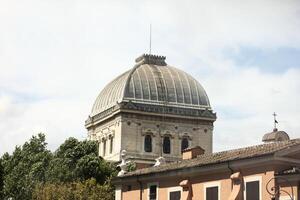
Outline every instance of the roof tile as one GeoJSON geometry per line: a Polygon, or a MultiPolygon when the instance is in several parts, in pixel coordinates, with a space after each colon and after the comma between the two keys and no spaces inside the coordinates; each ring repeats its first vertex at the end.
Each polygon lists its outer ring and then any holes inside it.
{"type": "Polygon", "coordinates": [[[152,167],[141,169],[128,173],[121,177],[126,177],[140,175],[144,175],[154,173],[169,171],[186,168],[197,167],[225,162],[230,161],[248,158],[257,157],[270,154],[273,154],[281,150],[289,148],[293,146],[300,145],[300,138],[297,139],[286,141],[270,143],[258,145],[242,148],[225,151],[214,153],[201,155],[194,159],[177,161],[177,162],[168,163],[161,165],[158,167],[152,167]]]}

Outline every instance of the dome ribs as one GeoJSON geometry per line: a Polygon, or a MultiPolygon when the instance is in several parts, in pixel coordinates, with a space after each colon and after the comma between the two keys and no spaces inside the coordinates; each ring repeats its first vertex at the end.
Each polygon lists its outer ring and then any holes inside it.
{"type": "Polygon", "coordinates": [[[150,89],[148,77],[146,75],[145,68],[139,68],[138,70],[140,75],[143,93],[143,98],[149,100],[150,98],[150,89]]]}
{"type": "Polygon", "coordinates": [[[107,111],[115,106],[115,105],[125,103],[130,101],[134,104],[138,105],[139,104],[146,106],[158,106],[153,110],[158,112],[161,106],[167,106],[166,110],[176,110],[178,107],[178,113],[182,109],[190,109],[192,110],[187,112],[201,112],[206,109],[212,112],[207,94],[199,82],[187,73],[174,67],[167,65],[165,61],[166,57],[146,54],[144,54],[136,59],[136,63],[134,67],[119,76],[109,83],[99,94],[95,102],[90,116],[92,117],[107,111]]]}

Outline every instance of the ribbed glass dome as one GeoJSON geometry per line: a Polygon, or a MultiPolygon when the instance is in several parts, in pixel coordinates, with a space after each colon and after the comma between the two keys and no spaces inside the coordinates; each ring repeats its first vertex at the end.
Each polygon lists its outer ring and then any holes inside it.
{"type": "Polygon", "coordinates": [[[136,65],[130,70],[122,74],[109,83],[99,94],[93,106],[91,116],[94,116],[117,104],[117,102],[126,102],[130,101],[138,103],[170,106],[174,107],[201,108],[210,108],[209,100],[205,91],[198,81],[188,74],[174,67],[170,66],[165,63],[165,57],[150,55],[143,55],[136,60],[136,65]]]}

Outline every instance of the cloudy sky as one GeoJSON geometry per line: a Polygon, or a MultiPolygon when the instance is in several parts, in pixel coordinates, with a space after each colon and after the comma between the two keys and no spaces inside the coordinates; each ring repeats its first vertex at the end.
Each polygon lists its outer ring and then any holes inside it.
{"type": "Polygon", "coordinates": [[[149,51],[149,24],[152,23],[152,50],[154,54],[165,55],[168,63],[193,75],[205,88],[218,118],[215,124],[214,137],[214,150],[217,151],[261,143],[263,134],[272,130],[273,126],[272,112],[278,112],[279,129],[285,130],[293,139],[300,136],[300,1],[287,0],[211,1],[174,1],[138,0],[134,1],[72,0],[0,0],[0,154],[13,151],[15,145],[20,145],[34,134],[41,132],[46,133],[49,146],[53,151],[67,138],[72,136],[82,140],[87,137],[84,122],[91,110],[94,100],[103,87],[112,79],[134,65],[134,59],[140,55],[149,51]]]}

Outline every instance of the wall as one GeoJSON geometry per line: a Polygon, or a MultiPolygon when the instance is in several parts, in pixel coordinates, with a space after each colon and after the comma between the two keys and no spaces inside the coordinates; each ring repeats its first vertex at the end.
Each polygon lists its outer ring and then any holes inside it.
{"type": "Polygon", "coordinates": [[[120,159],[121,143],[121,116],[117,116],[119,117],[111,118],[104,123],[97,125],[92,129],[89,130],[90,139],[99,141],[99,156],[104,157],[104,159],[111,161],[119,161],[120,159]],[[103,156],[103,140],[106,140],[106,152],[105,156],[103,156]],[[113,150],[111,154],[110,152],[110,137],[114,138],[113,139],[113,150]]]}
{"type": "Polygon", "coordinates": [[[189,146],[200,146],[204,149],[206,153],[212,153],[212,136],[213,126],[200,121],[195,122],[191,121],[175,121],[167,120],[163,122],[160,121],[160,118],[141,116],[133,115],[122,115],[122,120],[121,149],[126,149],[127,153],[139,159],[144,160],[147,158],[153,160],[158,157],[159,157],[162,151],[161,146],[163,136],[169,136],[171,139],[171,154],[163,154],[167,161],[175,161],[181,158],[181,139],[185,137],[189,138],[189,146]],[[149,133],[152,137],[152,152],[144,152],[144,137],[149,133]]]}
{"type": "MultiPolygon", "coordinates": [[[[231,192],[231,181],[230,177],[231,173],[227,171],[227,173],[204,175],[193,176],[190,180],[192,184],[193,192],[193,200],[204,200],[204,193],[205,189],[204,189],[207,184],[213,184],[220,185],[220,200],[226,200],[229,196],[231,192]]],[[[250,169],[240,171],[243,175],[244,180],[255,179],[257,178],[261,180],[261,194],[262,200],[270,199],[270,195],[266,192],[266,185],[268,181],[274,177],[274,172],[269,169],[263,168],[259,169],[250,169]]],[[[148,196],[148,192],[147,185],[152,182],[158,182],[159,186],[159,196],[158,200],[168,200],[168,195],[170,188],[178,187],[180,182],[186,178],[180,178],[170,179],[165,180],[150,180],[146,182],[143,182],[143,191],[142,189],[143,200],[147,200],[148,196]]],[[[136,186],[132,186],[133,191],[127,192],[125,187],[128,186],[123,186],[123,200],[128,200],[139,199],[139,189],[138,185],[134,185],[136,186]]],[[[274,181],[271,181],[270,187],[275,185],[274,181]]]]}
{"type": "Polygon", "coordinates": [[[153,164],[156,158],[160,156],[162,151],[161,146],[163,136],[170,136],[171,140],[171,154],[163,154],[167,161],[176,161],[181,159],[181,141],[183,137],[187,137],[189,140],[189,146],[200,146],[204,149],[206,153],[211,153],[212,149],[213,127],[212,122],[203,120],[166,118],[165,120],[162,120],[161,116],[152,116],[140,114],[131,114],[121,113],[114,117],[110,117],[105,121],[97,124],[89,128],[88,133],[90,139],[99,141],[99,155],[110,161],[120,161],[120,154],[121,150],[126,150],[129,158],[130,156],[134,160],[139,163],[153,164]],[[152,152],[150,153],[144,151],[144,139],[145,135],[151,133],[152,135],[152,152]],[[110,154],[110,137],[113,137],[114,142],[113,145],[113,152],[110,154]],[[106,153],[103,157],[103,141],[106,140],[106,153]]]}
{"type": "Polygon", "coordinates": [[[298,200],[299,198],[299,183],[294,181],[292,182],[289,181],[289,182],[280,183],[279,186],[280,191],[281,189],[280,196],[279,200],[288,200],[290,199],[289,196],[290,195],[296,199],[293,200],[298,200]]]}

